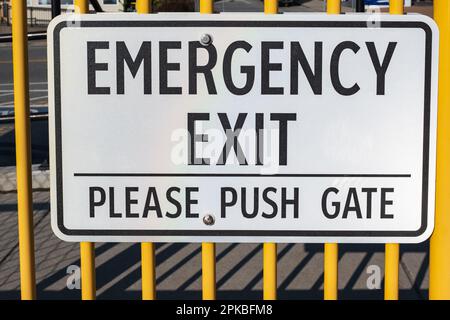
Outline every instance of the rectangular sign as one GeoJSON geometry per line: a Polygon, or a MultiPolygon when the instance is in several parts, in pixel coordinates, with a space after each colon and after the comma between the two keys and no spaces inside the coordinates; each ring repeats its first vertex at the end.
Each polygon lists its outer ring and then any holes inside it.
{"type": "Polygon", "coordinates": [[[53,20],[48,29],[48,50],[51,174],[51,206],[53,231],[64,241],[132,242],[136,241],[187,242],[421,242],[431,235],[434,223],[438,40],[438,30],[433,20],[421,15],[379,16],[375,24],[372,15],[281,14],[272,16],[257,13],[200,15],[195,13],[142,15],[128,14],[68,15],[53,20]]]}

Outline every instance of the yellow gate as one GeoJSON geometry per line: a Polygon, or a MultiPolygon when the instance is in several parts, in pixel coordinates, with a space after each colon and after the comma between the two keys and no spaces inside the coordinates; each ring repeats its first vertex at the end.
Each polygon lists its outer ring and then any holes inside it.
{"type": "MultiPolygon", "coordinates": [[[[25,300],[36,299],[36,290],[31,182],[30,119],[28,73],[26,0],[15,0],[12,6],[13,62],[17,176],[18,212],[21,297],[25,300]]],[[[438,112],[437,158],[435,227],[430,246],[430,276],[429,299],[450,299],[450,79],[450,0],[434,0],[434,18],[440,29],[440,46],[438,112]]],[[[96,286],[95,282],[94,243],[80,242],[82,299],[87,300],[95,299],[96,286]]],[[[263,299],[272,300],[277,298],[277,246],[273,243],[265,243],[263,249],[263,299]]],[[[338,295],[338,245],[334,243],[326,243],[324,250],[324,299],[335,300],[338,295]]],[[[141,243],[142,299],[156,299],[155,270],[155,248],[153,243],[141,243]]],[[[385,280],[384,297],[388,300],[398,300],[399,244],[385,244],[385,280]]],[[[216,298],[215,243],[202,243],[202,281],[203,299],[212,300],[216,298]]],[[[327,14],[341,14],[341,0],[327,0],[327,14]]],[[[264,0],[264,13],[269,14],[278,14],[278,0],[264,0]]],[[[151,13],[151,0],[137,0],[136,7],[138,13],[145,14],[151,13]]],[[[403,0],[390,0],[390,14],[404,14],[403,0]]],[[[213,14],[213,0],[200,0],[200,14],[213,14]]],[[[88,0],[74,0],[76,13],[87,13],[89,8],[88,0]]]]}

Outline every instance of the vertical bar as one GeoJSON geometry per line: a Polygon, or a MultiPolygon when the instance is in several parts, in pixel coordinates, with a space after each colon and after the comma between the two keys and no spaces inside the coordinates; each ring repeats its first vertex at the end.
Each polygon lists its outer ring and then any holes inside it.
{"type": "Polygon", "coordinates": [[[430,245],[430,277],[429,298],[433,300],[442,299],[450,299],[450,197],[448,196],[450,189],[450,124],[448,119],[450,119],[450,7],[450,1],[446,0],[434,0],[434,18],[439,27],[440,33],[439,77],[438,112],[437,149],[436,195],[436,203],[435,226],[430,245]]]}
{"type": "Polygon", "coordinates": [[[404,14],[404,0],[390,0],[389,3],[389,13],[392,14],[404,14]]]}
{"type": "Polygon", "coordinates": [[[152,11],[152,0],[137,0],[136,3],[136,9],[137,13],[146,14],[151,13],[152,11]]]}
{"type": "MultiPolygon", "coordinates": [[[[275,300],[277,297],[277,245],[274,243],[264,243],[263,246],[263,300],[275,300]]],[[[264,0],[264,14],[278,14],[278,0],[264,0]]]]}
{"type": "Polygon", "coordinates": [[[31,168],[30,121],[28,71],[27,26],[26,0],[15,0],[12,6],[12,39],[14,90],[15,131],[16,153],[16,163],[18,207],[18,223],[19,245],[20,273],[21,297],[24,300],[31,300],[36,298],[36,290],[34,248],[33,214],[32,201],[31,168]]]}
{"type": "MultiPolygon", "coordinates": [[[[215,252],[215,243],[202,243],[202,295],[204,300],[216,300],[216,275],[215,252]]],[[[213,14],[213,0],[200,0],[200,14],[213,14]]]]}
{"type": "MultiPolygon", "coordinates": [[[[94,244],[89,242],[81,242],[80,245],[81,271],[82,297],[83,300],[94,300],[96,296],[95,269],[95,263],[94,244]]],[[[75,0],[74,5],[75,13],[88,13],[89,9],[89,5],[88,0],[75,0]]]]}
{"type": "MultiPolygon", "coordinates": [[[[385,289],[384,296],[385,300],[398,300],[398,289],[399,267],[399,244],[390,243],[385,245],[385,289]]],[[[404,0],[389,0],[389,13],[391,14],[402,15],[404,12],[404,0]]]]}
{"type": "Polygon", "coordinates": [[[202,294],[203,300],[216,300],[216,275],[215,252],[215,243],[202,243],[202,294]]]}
{"type": "MultiPolygon", "coordinates": [[[[338,296],[338,245],[334,243],[326,243],[324,246],[324,300],[337,300],[338,296]]],[[[327,0],[327,14],[341,14],[341,0],[327,0]]]]}
{"type": "Polygon", "coordinates": [[[155,249],[153,243],[141,243],[141,264],[142,280],[141,278],[142,286],[142,300],[155,300],[156,298],[155,261],[155,249]]]}
{"type": "MultiPolygon", "coordinates": [[[[142,280],[141,278],[142,286],[142,300],[152,300],[156,299],[156,290],[155,257],[155,248],[153,243],[141,243],[141,266],[142,280]]],[[[137,13],[144,14],[151,13],[152,7],[152,0],[136,0],[136,9],[137,13]]]]}
{"type": "Polygon", "coordinates": [[[59,15],[61,14],[61,0],[52,0],[51,3],[52,18],[54,18],[59,15]]]}
{"type": "Polygon", "coordinates": [[[355,8],[355,12],[365,12],[365,4],[364,0],[355,0],[356,2],[355,8]]]}
{"type": "Polygon", "coordinates": [[[277,14],[278,12],[278,0],[264,0],[264,13],[267,14],[277,14]]]}
{"type": "Polygon", "coordinates": [[[88,242],[81,242],[80,245],[81,267],[81,280],[82,296],[82,300],[95,300],[96,296],[96,287],[95,270],[95,266],[94,243],[88,242]]]}
{"type": "Polygon", "coordinates": [[[341,0],[327,0],[327,13],[330,14],[340,14],[341,12],[341,0]]]}
{"type": "Polygon", "coordinates": [[[398,300],[398,288],[399,266],[399,244],[394,244],[390,243],[385,245],[385,289],[384,296],[385,300],[398,300]]]}
{"type": "Polygon", "coordinates": [[[338,296],[338,244],[334,243],[326,243],[324,247],[324,300],[337,300],[338,296]]]}
{"type": "Polygon", "coordinates": [[[87,0],[74,0],[74,5],[75,13],[88,13],[89,11],[89,1],[87,0]]]}
{"type": "Polygon", "coordinates": [[[213,0],[200,0],[200,13],[205,14],[212,14],[213,12],[213,0]]]}
{"type": "Polygon", "coordinates": [[[264,243],[263,248],[263,296],[264,300],[276,300],[277,296],[277,245],[274,243],[264,243]]]}

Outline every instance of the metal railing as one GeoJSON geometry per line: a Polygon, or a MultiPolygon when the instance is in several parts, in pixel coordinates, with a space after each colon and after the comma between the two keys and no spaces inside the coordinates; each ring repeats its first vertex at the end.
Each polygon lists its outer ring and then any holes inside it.
{"type": "MultiPolygon", "coordinates": [[[[27,16],[27,24],[30,26],[47,26],[52,19],[52,13],[51,8],[43,7],[33,7],[31,6],[26,8],[27,16]]],[[[10,4],[0,3],[0,22],[10,26],[12,22],[12,9],[10,4]]]]}
{"type": "MultiPolygon", "coordinates": [[[[447,194],[450,190],[450,33],[450,0],[434,0],[435,19],[440,29],[440,55],[439,92],[436,204],[435,229],[431,239],[430,252],[430,286],[429,295],[430,299],[450,299],[450,215],[450,198],[447,194]]],[[[21,287],[22,299],[36,299],[36,294],[31,190],[30,175],[30,148],[27,41],[26,30],[27,13],[25,1],[15,1],[12,9],[15,104],[18,210],[21,287]]],[[[94,243],[82,242],[80,246],[81,264],[82,299],[96,299],[94,243]]],[[[324,299],[338,299],[338,244],[325,244],[324,267],[324,299]]],[[[142,299],[156,299],[155,270],[155,248],[153,243],[141,243],[142,272],[142,299]]],[[[263,253],[263,277],[264,299],[276,299],[277,287],[277,246],[273,243],[265,243],[263,253]]],[[[203,299],[216,299],[215,243],[202,243],[202,279],[203,299]]],[[[398,299],[399,244],[385,244],[385,299],[398,299]]],[[[327,0],[327,14],[341,14],[341,0],[327,0]]],[[[278,0],[264,0],[264,10],[265,14],[278,14],[278,0]]],[[[404,14],[403,0],[390,0],[390,14],[404,14]]],[[[200,10],[201,14],[213,14],[213,0],[200,0],[200,10]]],[[[139,13],[146,14],[151,12],[151,2],[147,0],[138,0],[136,6],[139,13]]],[[[88,0],[75,0],[76,13],[88,13],[88,0]]]]}

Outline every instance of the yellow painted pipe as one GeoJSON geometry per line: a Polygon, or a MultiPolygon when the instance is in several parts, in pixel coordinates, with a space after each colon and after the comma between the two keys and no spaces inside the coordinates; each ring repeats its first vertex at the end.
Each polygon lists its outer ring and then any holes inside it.
{"type": "Polygon", "coordinates": [[[384,296],[385,300],[398,300],[398,291],[399,269],[399,244],[385,244],[385,287],[384,296]]]}
{"type": "MultiPolygon", "coordinates": [[[[202,243],[202,294],[204,300],[216,300],[216,275],[215,252],[215,243],[202,243]]],[[[200,0],[200,14],[213,14],[213,0],[200,0]]]]}
{"type": "Polygon", "coordinates": [[[12,4],[12,35],[14,98],[15,124],[16,159],[18,218],[19,254],[20,264],[20,275],[21,297],[24,300],[31,300],[36,298],[35,262],[34,253],[33,213],[32,202],[31,161],[29,102],[28,66],[27,25],[26,0],[15,0],[12,4]]]}
{"type": "MultiPolygon", "coordinates": [[[[81,242],[80,245],[81,267],[82,300],[94,300],[96,296],[95,268],[95,259],[94,244],[87,242],[81,242]]],[[[75,0],[74,5],[75,13],[84,14],[89,12],[89,4],[88,0],[75,0]]]]}
{"type": "Polygon", "coordinates": [[[278,0],[264,0],[264,13],[267,14],[277,14],[278,12],[278,0]]]}
{"type": "Polygon", "coordinates": [[[216,274],[215,251],[215,243],[202,243],[202,296],[203,300],[216,300],[216,274]]]}
{"type": "MultiPolygon", "coordinates": [[[[399,244],[385,244],[385,281],[384,296],[385,300],[398,300],[398,293],[399,285],[398,287],[399,275],[399,244]]],[[[404,14],[404,0],[390,0],[389,5],[389,13],[391,14],[400,15],[404,14]]]]}
{"type": "MultiPolygon", "coordinates": [[[[277,297],[277,245],[274,243],[264,243],[263,246],[263,300],[275,300],[277,297]]],[[[278,0],[264,0],[264,14],[278,14],[278,0]]]]}
{"type": "Polygon", "coordinates": [[[263,248],[263,296],[264,300],[276,300],[277,296],[277,245],[274,243],[264,243],[263,248]]]}
{"type": "Polygon", "coordinates": [[[450,191],[450,81],[450,1],[446,0],[434,0],[434,18],[439,27],[440,33],[439,77],[438,112],[437,149],[436,188],[436,201],[435,226],[430,245],[430,275],[429,298],[433,300],[450,300],[450,199],[449,195],[450,191]]]}
{"type": "Polygon", "coordinates": [[[205,14],[212,14],[213,12],[213,5],[214,1],[212,0],[200,0],[200,13],[205,14]]]}
{"type": "MultiPolygon", "coordinates": [[[[153,243],[141,243],[141,271],[142,275],[141,279],[142,287],[142,300],[152,300],[156,299],[156,284],[155,261],[155,249],[153,243]]],[[[136,0],[136,9],[137,13],[144,14],[151,13],[152,7],[152,0],[136,0]]]]}
{"type": "Polygon", "coordinates": [[[153,243],[141,243],[141,268],[142,276],[141,280],[142,284],[142,300],[156,300],[156,286],[155,263],[155,249],[153,243]]]}
{"type": "Polygon", "coordinates": [[[338,244],[334,243],[326,243],[324,249],[324,300],[337,300],[338,296],[338,244]]]}
{"type": "Polygon", "coordinates": [[[79,14],[88,13],[89,11],[89,1],[87,0],[74,0],[74,7],[75,13],[81,13],[79,14]]]}
{"type": "MultiPolygon", "coordinates": [[[[338,296],[338,245],[334,243],[328,243],[324,245],[324,300],[337,300],[338,296]]],[[[327,14],[341,14],[341,0],[327,0],[327,14]]]]}
{"type": "Polygon", "coordinates": [[[340,14],[341,12],[341,0],[327,0],[327,13],[330,14],[340,14]]]}
{"type": "Polygon", "coordinates": [[[80,245],[81,267],[81,280],[82,296],[82,300],[95,300],[96,296],[96,287],[95,270],[95,266],[94,243],[88,242],[81,242],[80,245]]]}
{"type": "Polygon", "coordinates": [[[392,14],[404,14],[404,0],[390,0],[389,3],[389,13],[392,14]]]}
{"type": "Polygon", "coordinates": [[[152,12],[152,0],[136,0],[136,9],[137,13],[146,14],[147,12],[147,14],[152,12]]]}

